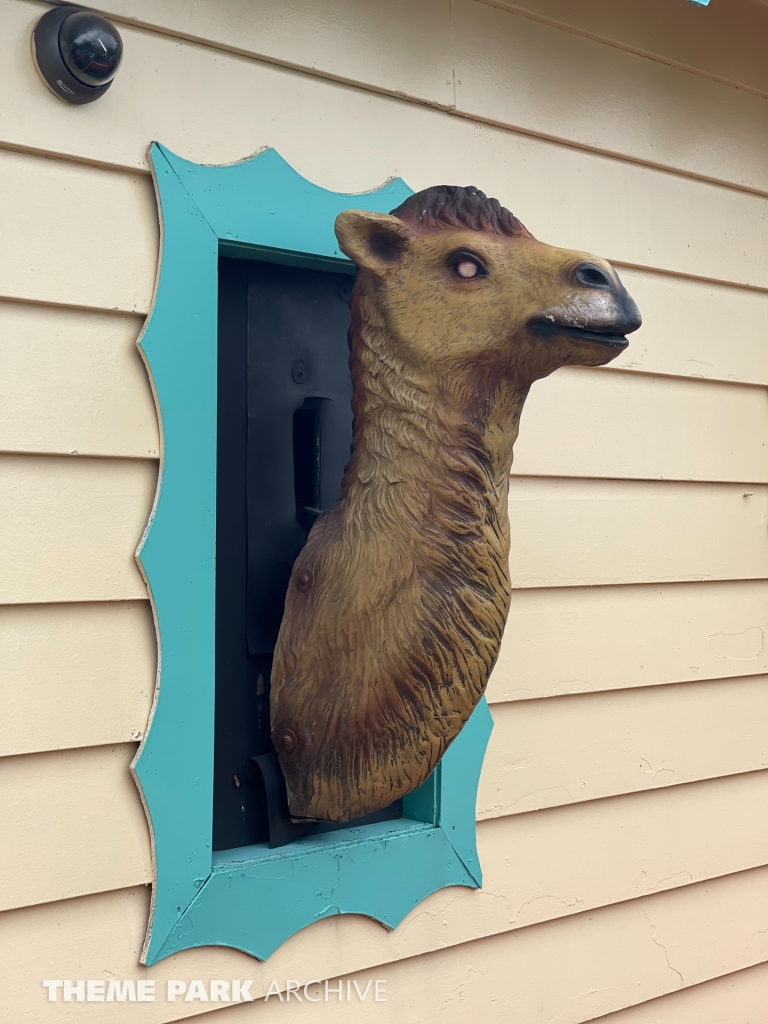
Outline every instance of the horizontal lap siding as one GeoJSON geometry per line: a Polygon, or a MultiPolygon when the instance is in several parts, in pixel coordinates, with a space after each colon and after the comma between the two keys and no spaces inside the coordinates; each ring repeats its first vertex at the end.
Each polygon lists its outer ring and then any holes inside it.
{"type": "Polygon", "coordinates": [[[151,881],[152,875],[149,841],[140,796],[128,769],[136,745],[126,745],[37,754],[24,757],[7,757],[0,759],[0,803],[7,833],[2,847],[0,876],[6,880],[2,907],[26,905],[151,881]]]}
{"type": "MultiPolygon", "coordinates": [[[[331,0],[309,3],[304,0],[287,0],[276,10],[269,0],[251,0],[252,18],[246,16],[238,0],[219,0],[214,9],[196,7],[192,20],[186,0],[104,0],[101,9],[119,18],[160,28],[179,37],[196,38],[270,60],[363,82],[371,87],[403,92],[437,102],[442,94],[443,72],[452,68],[447,56],[451,42],[438,18],[445,17],[446,0],[393,0],[387,4],[387,19],[377,17],[375,5],[354,0],[331,0]],[[421,40],[416,64],[411,39],[421,40]]],[[[547,20],[553,27],[592,36],[629,51],[648,54],[659,60],[698,71],[705,76],[727,80],[768,95],[768,72],[761,43],[768,17],[759,4],[748,0],[730,0],[727,6],[716,7],[706,22],[695,11],[660,0],[647,0],[642,4],[616,4],[614,0],[582,0],[577,7],[569,0],[489,0],[489,5],[519,15],[547,20]]]]}
{"type": "Polygon", "coordinates": [[[768,401],[764,388],[629,373],[619,374],[567,367],[546,380],[534,383],[523,411],[520,436],[515,445],[513,475],[531,475],[679,480],[768,482],[768,401]]]}
{"type": "MultiPolygon", "coordinates": [[[[50,453],[69,453],[75,447],[84,454],[144,456],[158,454],[157,424],[146,373],[133,344],[144,318],[0,300],[0,370],[10,389],[0,413],[0,447],[4,450],[37,450],[50,453]]],[[[650,375],[688,378],[681,393],[693,396],[742,396],[752,410],[760,400],[741,391],[697,391],[691,384],[706,379],[731,383],[768,384],[768,294],[634,270],[623,270],[624,281],[642,309],[646,321],[624,354],[604,370],[560,372],[535,390],[525,412],[530,421],[532,408],[552,390],[574,379],[591,382],[596,374],[607,373],[616,386],[641,388],[644,384],[616,382],[613,368],[640,371],[650,375]]],[[[536,438],[527,438],[525,431],[517,447],[516,470],[521,458],[521,445],[536,438]]],[[[625,415],[612,425],[614,430],[627,430],[625,415]]],[[[673,386],[659,382],[644,386],[663,390],[673,386]]],[[[667,458],[666,453],[650,451],[644,457],[667,458]]],[[[723,437],[729,437],[730,424],[721,423],[723,437]]],[[[623,473],[632,472],[633,465],[626,459],[623,473]]],[[[644,405],[632,413],[642,417],[646,411],[644,405]]],[[[569,443],[570,431],[558,443],[569,443]]],[[[689,450],[689,455],[700,458],[702,454],[689,450]]]]}
{"type": "Polygon", "coordinates": [[[149,308],[156,271],[159,235],[156,206],[151,182],[145,174],[108,173],[96,167],[13,152],[0,152],[0,215],[4,231],[4,243],[0,257],[0,297],[124,312],[146,312],[149,308]],[[95,252],[86,245],[74,244],[85,228],[84,218],[109,227],[109,244],[98,243],[95,252]],[[24,204],[17,202],[20,195],[27,197],[24,204]]]}
{"type": "Polygon", "coordinates": [[[144,318],[13,302],[0,302],[0,375],[8,389],[0,413],[0,451],[139,457],[159,457],[159,445],[157,417],[147,374],[135,343],[144,318]]]}
{"type": "MultiPolygon", "coordinates": [[[[492,1022],[580,1024],[618,1008],[757,963],[768,953],[765,935],[753,934],[768,909],[765,869],[732,877],[562,920],[459,947],[353,975],[361,992],[369,979],[387,978],[388,1014],[405,1024],[464,1024],[469,1018],[492,1022]],[[712,918],[719,922],[720,932],[711,933],[712,918]]],[[[381,1007],[371,1001],[294,1006],[287,1016],[284,1007],[270,999],[269,1009],[241,1007],[211,1018],[211,1024],[277,1020],[353,1022],[381,1021],[381,1007]]]]}
{"type": "MultiPolygon", "coordinates": [[[[266,0],[243,7],[234,0],[217,4],[215,10],[197,9],[192,20],[183,0],[158,5],[150,0],[107,0],[103,9],[131,22],[160,27],[173,34],[201,39],[256,57],[448,108],[474,118],[496,121],[518,128],[762,190],[768,188],[768,173],[759,160],[768,114],[760,98],[618,48],[472,0],[428,0],[388,3],[385,17],[371,4],[355,4],[353,0],[326,0],[322,4],[286,3],[277,8],[266,0]],[[568,102],[563,102],[563,81],[568,82],[568,102]]],[[[739,16],[751,12],[756,32],[768,30],[768,14],[740,6],[739,16]]],[[[742,52],[756,46],[747,29],[738,40],[742,52]]],[[[600,25],[607,26],[607,12],[601,11],[600,25]]],[[[763,91],[768,93],[768,82],[763,71],[763,91]]],[[[20,24],[25,16],[20,12],[14,18],[20,24]]],[[[738,18],[730,4],[730,20],[738,18]]]]}
{"type": "MultiPolygon", "coordinates": [[[[363,990],[367,976],[387,979],[388,1005],[322,1003],[300,1009],[296,1003],[282,1021],[306,1012],[306,1019],[351,1020],[453,1021],[514,1019],[515,1024],[574,1024],[749,967],[768,958],[763,922],[768,911],[768,868],[756,868],[627,900],[430,952],[440,942],[432,936],[424,956],[398,947],[405,928],[428,915],[420,907],[391,935],[366,918],[324,919],[290,939],[263,965],[238,952],[214,947],[185,951],[148,969],[136,967],[149,903],[147,890],[134,888],[6,913],[8,926],[0,936],[0,954],[10,977],[4,988],[19,1024],[38,1023],[44,999],[40,978],[155,978],[162,998],[144,1007],[114,1004],[108,1018],[117,1022],[174,1020],[212,1009],[208,1003],[165,1003],[164,988],[168,978],[253,978],[252,995],[264,996],[272,980],[324,978],[366,971],[358,980],[363,990]]],[[[105,1021],[105,1005],[61,1003],[46,1008],[46,1021],[105,1021]]],[[[285,1014],[286,1006],[273,999],[266,1004],[227,1009],[211,1022],[270,1021],[270,1014],[285,1014]]],[[[485,901],[485,893],[443,892],[443,899],[485,901]]]]}
{"type": "MultiPolygon", "coordinates": [[[[764,288],[768,285],[768,258],[758,240],[765,235],[768,214],[762,197],[524,136],[414,104],[398,102],[379,95],[144,32],[126,29],[126,46],[148,65],[136,69],[135,80],[76,123],[74,108],[61,110],[55,119],[50,118],[50,98],[41,83],[30,83],[25,108],[5,129],[8,142],[66,153],[74,136],[78,144],[77,157],[145,168],[147,140],[158,137],[179,154],[205,162],[226,162],[264,145],[274,145],[303,175],[331,189],[357,191],[377,186],[384,174],[399,173],[416,189],[443,179],[448,166],[455,180],[478,181],[517,212],[537,236],[564,245],[598,252],[614,260],[764,288]],[[186,124],[193,117],[197,129],[192,142],[186,124]],[[414,146],[415,139],[429,137],[429,147],[414,146]]],[[[36,7],[17,29],[16,49],[28,33],[36,7]]],[[[134,310],[147,301],[146,285],[125,308],[134,310]]],[[[23,174],[24,159],[16,156],[15,174],[23,174]]],[[[129,272],[121,278],[125,288],[133,275],[129,272]]]]}
{"type": "Polygon", "coordinates": [[[5,755],[137,741],[144,735],[155,686],[156,639],[148,600],[102,603],[11,605],[0,607],[0,690],[3,694],[3,712],[0,716],[0,754],[5,755]]]}
{"type": "MultiPolygon", "coordinates": [[[[762,245],[768,231],[768,204],[762,197],[518,135],[439,112],[397,102],[332,83],[307,81],[295,73],[246,64],[242,82],[231,83],[233,91],[259,96],[262,119],[270,98],[260,94],[266,86],[283,109],[277,122],[251,139],[274,147],[307,178],[336,191],[364,191],[381,183],[382,167],[400,175],[417,190],[442,179],[449,165],[455,181],[483,181],[484,189],[512,208],[538,238],[568,248],[595,253],[623,263],[762,289],[768,288],[768,257],[762,245]],[[354,161],[339,162],[339,157],[353,152],[372,120],[378,124],[370,143],[354,161]],[[431,146],[419,152],[413,141],[429,135],[431,146]],[[304,121],[288,133],[287,124],[304,121]],[[260,82],[261,75],[278,80],[260,82]]],[[[146,174],[102,170],[69,161],[51,160],[7,151],[0,154],[1,212],[8,237],[0,270],[0,296],[136,312],[149,309],[158,246],[153,187],[146,174]],[[86,248],[73,249],[71,241],[82,228],[82,209],[111,225],[121,244],[100,248],[97,261],[86,248]],[[31,212],[48,231],[31,234],[30,211],[21,211],[9,196],[22,188],[35,201],[31,212]],[[25,244],[24,259],[13,258],[25,244]],[[60,194],[70,201],[62,207],[60,194]]],[[[170,148],[205,161],[218,158],[173,142],[161,125],[158,133],[170,148]]],[[[222,159],[228,160],[246,147],[243,139],[222,159]]],[[[200,68],[203,78],[214,69],[200,68]]]]}
{"type": "MultiPolygon", "coordinates": [[[[768,14],[761,5],[762,0],[731,0],[726,4],[715,5],[704,20],[696,8],[670,3],[666,0],[646,0],[642,3],[617,3],[613,0],[581,0],[577,6],[570,0],[487,0],[491,6],[551,23],[565,30],[601,40],[617,47],[697,72],[702,75],[768,96],[768,68],[765,61],[764,40],[768,14]]],[[[133,6],[133,0],[120,0],[126,7],[133,6]]]]}
{"type": "Polygon", "coordinates": [[[487,120],[654,163],[764,191],[768,191],[768,159],[761,168],[755,165],[755,153],[768,154],[768,106],[761,97],[744,94],[729,87],[619,49],[470,0],[455,0],[453,6],[455,39],[456,110],[470,115],[480,113],[487,120]],[[552,76],[552,64],[558,66],[558,76],[552,76]]]}
{"type": "Polygon", "coordinates": [[[765,641],[768,630],[768,580],[749,581],[527,589],[514,591],[500,654],[489,683],[488,696],[493,703],[573,693],[655,685],[701,679],[768,673],[768,654],[765,641]]]}
{"type": "MultiPolygon", "coordinates": [[[[682,884],[696,859],[684,836],[705,855],[696,877],[705,878],[765,863],[768,855],[768,685],[762,677],[742,682],[691,684],[695,694],[674,694],[678,687],[552,700],[494,707],[495,728],[481,778],[478,806],[485,899],[464,895],[477,910],[478,935],[558,915],[558,907],[570,902],[558,896],[548,903],[545,895],[556,886],[549,878],[569,879],[575,893],[584,893],[587,881],[583,859],[562,852],[569,845],[613,851],[595,862],[588,903],[593,907],[636,896],[641,872],[631,867],[639,857],[654,880],[638,891],[649,892],[669,876],[682,884]],[[498,895],[536,884],[543,888],[521,901],[542,900],[533,917],[484,920],[498,895]],[[677,834],[658,827],[672,805],[680,821],[677,834]],[[662,837],[675,841],[673,871],[663,850],[662,837]],[[540,819],[526,812],[548,808],[563,810],[563,815],[540,819]],[[605,800],[638,792],[638,802],[605,800]],[[675,791],[675,798],[655,796],[666,788],[675,791]],[[617,859],[613,876],[605,871],[612,858],[617,859]]],[[[3,758],[0,763],[6,833],[0,902],[3,909],[135,885],[152,879],[148,840],[138,794],[128,771],[135,743],[3,758]]],[[[426,908],[422,941],[444,941],[446,932],[426,908]]],[[[467,935],[459,931],[450,942],[466,941],[467,935]]]]}
{"type": "Polygon", "coordinates": [[[156,485],[157,463],[152,461],[0,455],[0,561],[4,567],[0,587],[0,603],[19,604],[42,602],[121,600],[146,597],[146,586],[133,557],[149,517],[156,485]]]}
{"type": "MultiPolygon", "coordinates": [[[[513,469],[515,475],[705,480],[710,481],[768,482],[768,404],[763,388],[656,373],[628,373],[568,368],[533,386],[525,408],[513,469]]],[[[147,374],[135,345],[142,323],[141,318],[15,302],[0,302],[0,371],[10,394],[0,411],[0,451],[155,458],[159,453],[157,420],[147,374]]],[[[651,318],[649,327],[631,342],[639,361],[645,357],[646,339],[655,339],[658,322],[651,318]]],[[[747,347],[726,336],[731,351],[747,347]]],[[[725,375],[730,361],[717,357],[725,375]]],[[[662,371],[668,371],[663,355],[659,361],[662,371]]],[[[752,299],[752,293],[739,292],[741,298],[752,299]]],[[[743,301],[748,320],[750,301],[743,301]]]]}
{"type": "MultiPolygon", "coordinates": [[[[768,631],[768,582],[741,582],[521,590],[515,591],[501,653],[489,685],[488,696],[491,703],[706,679],[768,674],[765,635],[768,631]]],[[[44,604],[0,607],[0,677],[5,694],[0,730],[3,755],[132,741],[142,737],[154,687],[155,637],[147,602],[44,604]],[[97,698],[108,682],[110,698],[106,703],[97,698]]]]}
{"type": "Polygon", "coordinates": [[[688,280],[680,276],[651,273],[630,268],[621,268],[621,278],[643,312],[644,324],[630,339],[630,345],[610,366],[661,374],[768,385],[768,346],[764,343],[768,333],[768,293],[735,288],[707,282],[688,280]]]}
{"type": "MultiPolygon", "coordinates": [[[[493,706],[494,727],[484,765],[478,795],[478,817],[486,818],[730,774],[768,767],[768,675],[735,680],[704,682],[525,701],[493,706]]],[[[764,823],[768,826],[768,807],[764,823]]]]}
{"type": "MultiPolygon", "coordinates": [[[[501,653],[487,692],[491,703],[710,679],[749,677],[768,673],[765,636],[768,631],[768,582],[735,582],[517,590],[514,594],[501,653]]],[[[147,601],[110,603],[44,604],[0,607],[0,680],[5,694],[0,722],[0,752],[12,754],[129,742],[143,737],[153,691],[156,655],[154,630],[147,601]],[[110,700],[99,699],[107,686],[110,700]]]]}
{"type": "MultiPolygon", "coordinates": [[[[734,0],[729,47],[719,12],[649,0],[650,5],[522,0],[514,12],[465,0],[369,5],[343,0],[201,4],[105,0],[126,41],[126,60],[110,96],[83,111],[54,102],[38,79],[27,52],[40,5],[2,0],[0,204],[6,242],[1,263],[0,369],[11,395],[0,418],[0,494],[6,507],[0,539],[3,713],[0,738],[9,830],[2,898],[12,945],[4,955],[14,1020],[101,1019],[105,1007],[43,1003],[40,977],[253,977],[262,993],[272,978],[329,977],[367,969],[388,980],[388,1007],[268,1005],[217,1012],[211,1022],[347,1014],[356,1022],[381,1009],[401,1020],[515,1019],[515,1024],[579,1023],[607,1013],[616,1024],[720,1024],[732,1006],[750,1022],[764,950],[768,707],[766,498],[768,427],[768,303],[766,136],[765,71],[755,43],[768,12],[734,0]],[[151,302],[159,238],[145,149],[152,138],[199,162],[226,162],[272,144],[305,176],[328,188],[359,192],[396,173],[417,189],[443,179],[476,183],[511,207],[540,238],[614,259],[646,322],[610,369],[565,371],[535,386],[524,413],[510,493],[513,599],[504,646],[487,691],[496,722],[477,800],[484,889],[436,892],[392,934],[361,917],[322,921],[289,940],[264,966],[224,948],[188,951],[149,970],[138,969],[151,869],[147,829],[127,766],[145,730],[157,655],[146,589],[133,559],[154,495],[159,441],[151,391],[134,343],[151,302]],[[110,244],[81,241],[84,209],[90,224],[108,225],[110,244]]],[[[158,1003],[111,1008],[110,1020],[171,1021],[210,1007],[158,1003]]]]}
{"type": "Polygon", "coordinates": [[[598,480],[541,479],[520,477],[511,479],[509,505],[512,545],[510,560],[512,587],[542,587],[741,578],[751,579],[768,577],[768,532],[766,528],[768,488],[759,485],[711,484],[598,480]]]}
{"type": "Polygon", "coordinates": [[[761,964],[711,980],[604,1017],[600,1024],[724,1024],[766,1024],[768,1020],[768,1002],[765,997],[768,990],[768,963],[761,964]]]}
{"type": "MultiPolygon", "coordinates": [[[[761,485],[707,484],[516,477],[511,480],[509,509],[512,533],[511,574],[513,587],[523,588],[727,579],[760,579],[768,576],[767,486],[761,485]]],[[[133,556],[148,518],[155,490],[157,466],[153,461],[1,455],[0,463],[3,527],[0,544],[4,567],[0,598],[3,603],[57,602],[131,599],[147,595],[133,556]]]]}
{"type": "MultiPolygon", "coordinates": [[[[469,1019],[526,1024],[555,1021],[559,1024],[579,1024],[621,1007],[755,963],[768,952],[765,937],[753,934],[768,909],[764,869],[757,871],[559,921],[450,950],[353,975],[361,992],[369,979],[387,978],[388,1013],[404,1024],[462,1024],[469,1019]],[[722,929],[715,935],[709,930],[714,916],[722,929]]],[[[357,1022],[382,1020],[381,1008],[371,1001],[294,1006],[287,1016],[284,1007],[271,1000],[258,1016],[248,1006],[211,1018],[212,1024],[221,1024],[222,1017],[231,1024],[257,1019],[268,1024],[271,1020],[357,1022]]]]}
{"type": "Polygon", "coordinates": [[[110,0],[99,9],[124,20],[126,25],[137,23],[212,45],[232,49],[240,53],[347,81],[364,83],[366,87],[407,95],[424,102],[452,106],[453,96],[450,0],[388,0],[384,12],[374,0],[301,0],[274,5],[268,0],[253,0],[245,7],[237,0],[226,0],[212,6],[195,4],[192,17],[188,0],[164,0],[159,4],[149,0],[110,0]]]}

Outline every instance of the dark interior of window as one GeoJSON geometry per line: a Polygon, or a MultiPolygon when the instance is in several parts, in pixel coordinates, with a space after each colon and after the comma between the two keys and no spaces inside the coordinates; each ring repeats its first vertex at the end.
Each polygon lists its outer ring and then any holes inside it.
{"type": "Polygon", "coordinates": [[[276,847],[302,835],[402,816],[401,801],[373,816],[341,825],[291,822],[283,783],[270,735],[269,700],[271,659],[280,624],[290,571],[317,517],[337,501],[352,439],[351,385],[347,334],[352,276],[222,256],[219,265],[217,497],[216,572],[216,683],[213,848],[218,851],[267,842],[276,847]]]}

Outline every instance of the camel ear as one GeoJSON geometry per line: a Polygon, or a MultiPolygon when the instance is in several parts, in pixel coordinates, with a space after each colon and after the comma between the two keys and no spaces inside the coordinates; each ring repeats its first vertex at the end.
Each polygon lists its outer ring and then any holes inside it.
{"type": "Polygon", "coordinates": [[[392,215],[355,210],[345,210],[336,217],[335,231],[341,250],[359,267],[370,271],[378,276],[384,276],[399,265],[411,245],[411,233],[404,223],[392,215]]]}

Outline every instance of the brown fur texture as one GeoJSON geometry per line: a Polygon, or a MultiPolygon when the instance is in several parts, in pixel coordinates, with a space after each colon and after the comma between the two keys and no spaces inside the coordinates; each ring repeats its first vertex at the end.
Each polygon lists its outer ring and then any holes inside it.
{"type": "Polygon", "coordinates": [[[604,364],[627,345],[621,336],[640,325],[636,308],[606,261],[541,244],[507,210],[475,189],[441,185],[411,197],[390,216],[348,210],[336,219],[340,246],[358,266],[350,333],[355,438],[339,504],[318,520],[293,570],[274,659],[271,704],[274,741],[287,782],[290,809],[294,816],[343,821],[374,812],[415,789],[428,777],[479,701],[497,657],[510,601],[508,482],[521,411],[531,383],[567,363],[604,364]],[[470,280],[459,276],[468,259],[483,272],[470,280]]]}

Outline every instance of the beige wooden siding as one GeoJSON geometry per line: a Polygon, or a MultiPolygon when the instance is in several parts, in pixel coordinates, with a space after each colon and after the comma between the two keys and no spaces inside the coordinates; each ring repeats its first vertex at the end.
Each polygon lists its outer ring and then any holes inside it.
{"type": "Polygon", "coordinates": [[[603,1024],[699,1024],[703,1021],[731,1021],[740,1024],[761,1024],[766,1018],[765,1008],[766,1004],[765,994],[768,989],[768,965],[764,962],[753,967],[686,988],[680,992],[645,1003],[604,1017],[603,1024]]]}
{"type": "Polygon", "coordinates": [[[760,9],[761,0],[754,2],[732,2],[716,5],[704,25],[698,17],[699,12],[687,6],[670,4],[665,0],[648,0],[644,3],[617,3],[613,0],[583,0],[576,6],[569,0],[493,0],[491,5],[565,29],[571,32],[608,43],[627,51],[694,72],[698,76],[724,82],[763,95],[768,95],[768,72],[764,50],[765,12],[760,9]]]}
{"type": "Polygon", "coordinates": [[[489,683],[489,697],[495,702],[695,680],[758,674],[768,671],[768,654],[764,642],[768,629],[768,584],[764,581],[735,581],[687,584],[631,585],[531,589],[514,591],[500,656],[489,683]]]}
{"type": "MultiPolygon", "coordinates": [[[[696,736],[669,756],[670,737],[681,734],[680,714],[659,734],[648,722],[669,709],[601,708],[596,697],[589,702],[608,740],[601,743],[591,734],[584,739],[585,721],[574,721],[571,732],[554,720],[550,735],[542,736],[553,717],[542,710],[530,731],[525,728],[538,709],[529,702],[521,722],[508,723],[512,713],[502,715],[484,772],[479,809],[485,902],[466,891],[458,902],[465,908],[479,905],[486,909],[472,917],[481,934],[500,930],[495,914],[487,916],[488,907],[526,903],[519,890],[540,904],[506,922],[518,927],[563,913],[561,897],[543,895],[568,885],[583,896],[566,901],[573,911],[585,909],[583,895],[591,887],[590,906],[608,903],[606,885],[616,901],[684,881],[699,855],[699,879],[761,865],[768,856],[768,778],[765,735],[767,718],[764,680],[759,678],[746,687],[749,693],[714,692],[718,684],[694,684],[702,690],[689,717],[696,736]],[[592,882],[582,857],[562,857],[563,845],[576,844],[592,862],[592,882]],[[743,736],[737,725],[752,713],[756,720],[751,735],[743,736]],[[654,881],[642,884],[638,863],[647,859],[654,881]],[[706,751],[714,744],[725,747],[713,764],[706,765],[706,751]],[[561,810],[536,822],[527,811],[561,810]],[[666,802],[646,791],[670,787],[666,802]],[[662,871],[647,853],[648,847],[666,862],[662,871]],[[604,835],[598,856],[589,836],[604,835]],[[638,793],[641,800],[603,800],[638,793]],[[669,831],[671,815],[678,820],[677,830],[669,831]],[[719,710],[720,733],[714,724],[719,710]]],[[[0,908],[4,909],[120,888],[150,880],[151,866],[139,798],[127,769],[136,747],[127,744],[4,758],[0,764],[0,778],[5,791],[3,817],[8,833],[4,848],[0,908]],[[30,822],[30,804],[37,810],[30,822]]],[[[421,908],[431,921],[446,898],[433,897],[421,908]]],[[[464,932],[464,913],[458,913],[453,942],[478,935],[464,932]]],[[[452,906],[458,898],[453,890],[447,898],[452,906]]]]}
{"type": "Polygon", "coordinates": [[[89,107],[66,107],[47,92],[29,60],[29,31],[46,6],[29,0],[0,0],[0,215],[5,243],[0,258],[0,492],[2,499],[0,615],[0,769],[4,827],[0,896],[5,1001],[14,1022],[105,1020],[105,1006],[45,1002],[42,978],[253,978],[257,998],[274,979],[386,978],[387,1004],[282,1003],[221,1009],[202,1003],[114,1004],[111,1021],[167,1022],[211,1010],[210,1022],[355,1020],[580,1024],[599,1017],[615,1024],[765,1024],[768,953],[768,399],[768,76],[764,55],[768,8],[743,0],[699,10],[681,0],[519,0],[288,1],[103,0],[126,40],[125,64],[108,96],[89,107]],[[290,939],[265,965],[227,949],[189,950],[149,969],[137,967],[146,922],[152,869],[146,821],[127,767],[146,728],[156,662],[154,628],[134,553],[153,501],[160,441],[151,392],[134,343],[151,302],[158,250],[157,212],[145,153],[153,138],[198,162],[227,162],[272,144],[305,176],[332,190],[363,191],[398,173],[415,189],[443,180],[477,184],[512,208],[539,238],[612,258],[644,313],[645,325],[611,368],[563,370],[531,390],[511,480],[513,602],[504,643],[488,692],[495,723],[478,795],[478,841],[484,872],[482,891],[451,889],[430,896],[392,933],[359,916],[323,920],[290,939]],[[84,210],[90,223],[109,226],[106,238],[82,238],[84,210]]]}
{"type": "Polygon", "coordinates": [[[0,514],[3,526],[0,535],[0,560],[3,566],[0,600],[9,603],[122,600],[146,596],[146,587],[133,557],[150,513],[156,479],[156,463],[146,460],[126,460],[52,456],[4,455],[0,457],[0,514]]]}
{"type": "Polygon", "coordinates": [[[156,659],[155,631],[147,601],[118,601],[107,602],[45,603],[0,606],[0,686],[3,697],[3,712],[0,716],[0,754],[8,755],[137,741],[143,736],[154,690],[156,659]]]}
{"type": "Polygon", "coordinates": [[[159,456],[157,417],[145,369],[135,343],[144,318],[14,302],[0,302],[0,335],[8,340],[0,352],[0,375],[7,388],[0,414],[0,447],[6,452],[119,456],[142,458],[159,456]]]}
{"type": "MultiPolygon", "coordinates": [[[[136,969],[149,903],[146,886],[6,912],[7,927],[1,937],[4,967],[10,974],[4,988],[21,1024],[41,1021],[41,1006],[50,1019],[104,1021],[104,1005],[58,1003],[58,1009],[33,1001],[42,977],[85,977],[154,978],[161,990],[168,978],[252,978],[255,999],[263,997],[273,979],[356,976],[362,990],[368,977],[387,979],[388,1006],[349,1004],[284,1005],[274,1001],[219,1010],[225,1021],[263,1021],[278,1013],[281,1023],[303,1013],[308,1021],[325,1012],[327,1020],[393,1020],[411,1023],[526,1020],[578,1024],[611,1012],[620,1003],[635,1005],[764,963],[768,957],[764,923],[768,907],[768,871],[763,867],[691,883],[684,879],[674,888],[558,917],[542,923],[504,930],[486,938],[455,942],[444,924],[446,909],[434,906],[435,916],[422,906],[392,935],[360,917],[340,922],[326,919],[305,930],[261,964],[237,952],[214,948],[190,950],[147,969],[136,969]],[[404,933],[415,924],[430,930],[427,953],[398,955],[404,933]]],[[[160,1000],[145,1007],[127,1003],[109,1008],[113,1020],[163,1022],[211,1010],[210,1003],[166,1003],[160,1000]]],[[[485,894],[476,894],[478,915],[484,917],[485,894]]],[[[713,1024],[723,1024],[723,1016],[709,1016],[713,1024]]]]}

